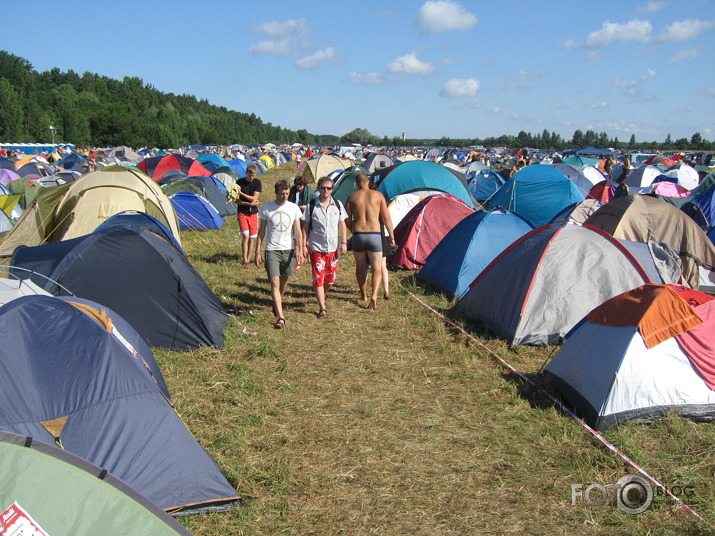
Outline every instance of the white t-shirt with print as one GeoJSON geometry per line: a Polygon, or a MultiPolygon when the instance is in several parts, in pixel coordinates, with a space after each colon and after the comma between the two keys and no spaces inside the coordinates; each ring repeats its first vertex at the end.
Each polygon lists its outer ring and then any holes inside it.
{"type": "Polygon", "coordinates": [[[278,205],[275,201],[271,201],[263,206],[259,212],[258,217],[262,220],[266,220],[266,250],[274,251],[279,250],[289,250],[294,249],[293,234],[294,222],[302,217],[302,213],[298,205],[287,200],[283,205],[278,205]]]}

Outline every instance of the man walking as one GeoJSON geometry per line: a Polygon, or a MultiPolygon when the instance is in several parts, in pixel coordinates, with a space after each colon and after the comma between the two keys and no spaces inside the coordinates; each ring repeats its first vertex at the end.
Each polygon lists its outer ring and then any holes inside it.
{"type": "Polygon", "coordinates": [[[260,180],[256,178],[256,166],[252,164],[246,167],[246,177],[238,180],[237,183],[240,189],[236,202],[237,206],[237,217],[242,235],[242,247],[243,263],[245,267],[249,264],[252,254],[252,247],[258,231],[258,203],[259,196],[262,191],[262,184],[260,180]]]}
{"type": "Polygon", "coordinates": [[[285,180],[278,180],[275,185],[275,200],[264,205],[258,214],[260,224],[257,236],[255,263],[257,267],[262,263],[261,247],[265,238],[266,256],[265,254],[266,269],[270,282],[274,313],[277,319],[274,326],[277,330],[285,327],[286,322],[283,314],[282,299],[286,289],[289,277],[294,276],[294,269],[302,264],[304,259],[303,250],[303,238],[300,220],[302,215],[299,206],[288,200],[290,188],[289,183],[285,180]]]}
{"type": "Polygon", "coordinates": [[[372,269],[372,292],[368,306],[372,310],[376,310],[378,291],[381,281],[382,251],[382,225],[386,228],[389,236],[388,243],[394,246],[394,231],[385,198],[381,192],[369,189],[369,179],[365,173],[359,173],[356,177],[356,185],[358,189],[348,197],[346,210],[348,217],[346,221],[347,227],[352,233],[352,249],[354,254],[356,266],[356,276],[360,291],[362,301],[367,300],[366,284],[367,278],[367,270],[366,265],[368,258],[372,269]]]}
{"type": "Polygon", "coordinates": [[[326,299],[327,293],[335,282],[338,266],[338,250],[342,255],[347,252],[346,224],[347,214],[342,204],[332,197],[333,181],[327,177],[323,177],[318,182],[319,197],[311,200],[304,210],[302,218],[302,227],[305,237],[305,253],[309,255],[312,270],[314,291],[319,306],[318,319],[327,318],[326,299]]]}

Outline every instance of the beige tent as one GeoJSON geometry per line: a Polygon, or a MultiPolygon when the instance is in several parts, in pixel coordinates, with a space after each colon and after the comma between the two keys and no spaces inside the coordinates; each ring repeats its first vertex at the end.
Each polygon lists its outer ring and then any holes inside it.
{"type": "Polygon", "coordinates": [[[129,210],[145,212],[162,223],[180,240],[178,222],[172,204],[156,182],[136,169],[119,166],[109,166],[87,174],[74,182],[59,186],[40,189],[34,203],[26,210],[0,246],[0,256],[10,256],[17,246],[34,246],[73,238],[89,234],[108,218],[118,213],[129,210]]]}
{"type": "Polygon", "coordinates": [[[321,178],[328,175],[336,170],[343,170],[352,166],[352,162],[346,159],[344,160],[335,156],[326,154],[323,154],[315,158],[310,158],[299,170],[298,175],[303,176],[308,184],[315,184],[321,178]]]}
{"type": "Polygon", "coordinates": [[[707,273],[715,270],[715,247],[701,228],[685,213],[669,203],[649,195],[636,195],[617,198],[601,207],[588,218],[585,223],[603,230],[616,238],[646,243],[652,241],[664,243],[680,256],[682,267],[682,275],[692,288],[698,289],[700,285],[700,274],[704,269],[707,273]]]}

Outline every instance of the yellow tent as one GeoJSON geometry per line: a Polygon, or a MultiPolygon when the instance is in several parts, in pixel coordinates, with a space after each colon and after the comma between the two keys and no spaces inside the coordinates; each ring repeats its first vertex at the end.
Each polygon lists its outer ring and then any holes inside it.
{"type": "Polygon", "coordinates": [[[41,189],[32,205],[26,210],[0,246],[0,255],[11,255],[15,248],[22,245],[32,246],[69,239],[92,233],[104,221],[115,214],[129,210],[145,212],[162,223],[179,239],[179,226],[172,204],[156,182],[136,169],[119,166],[108,166],[85,175],[74,182],[59,186],[41,189]]]}

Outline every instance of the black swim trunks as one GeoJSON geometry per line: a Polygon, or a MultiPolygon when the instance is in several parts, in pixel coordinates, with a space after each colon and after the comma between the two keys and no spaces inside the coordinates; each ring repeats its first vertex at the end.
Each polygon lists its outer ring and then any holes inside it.
{"type": "Polygon", "coordinates": [[[381,253],[383,251],[382,246],[381,232],[354,232],[351,239],[352,247],[353,252],[362,252],[366,250],[372,252],[377,252],[381,253]]]}

